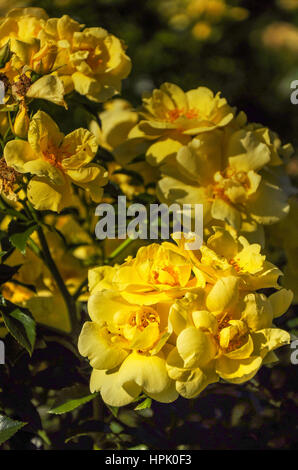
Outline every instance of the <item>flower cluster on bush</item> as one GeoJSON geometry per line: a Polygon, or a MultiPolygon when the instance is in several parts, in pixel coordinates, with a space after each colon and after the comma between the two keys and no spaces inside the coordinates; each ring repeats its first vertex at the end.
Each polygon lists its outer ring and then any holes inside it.
{"type": "MultiPolygon", "coordinates": [[[[210,384],[223,380],[237,384],[250,380],[263,365],[277,361],[274,350],[290,341],[289,333],[274,326],[273,320],[286,312],[293,299],[292,292],[280,286],[277,279],[283,273],[262,254],[265,241],[264,227],[287,219],[292,189],[284,167],[292,151],[291,145],[283,145],[276,133],[259,124],[248,123],[245,114],[230,106],[225,98],[203,86],[185,92],[175,84],[166,83],[144,95],[141,108],[135,109],[125,100],[106,101],[121,90],[121,81],[130,73],[131,63],[122,41],[102,28],[87,28],[66,15],[51,19],[41,8],[16,8],[0,19],[0,78],[5,89],[4,103],[0,104],[0,129],[3,152],[0,162],[1,212],[7,215],[1,221],[1,258],[5,260],[6,273],[1,286],[2,301],[29,310],[35,321],[49,328],[62,331],[77,340],[84,312],[77,304],[88,300],[88,311],[91,321],[84,322],[77,346],[81,355],[89,359],[92,370],[90,383],[91,393],[99,391],[104,401],[111,406],[122,406],[134,402],[142,394],[161,402],[170,403],[179,397],[195,398],[210,384]],[[113,202],[118,190],[132,199],[143,196],[169,204],[204,204],[204,243],[198,251],[187,251],[182,234],[172,234],[172,240],[163,243],[141,246],[134,258],[131,250],[123,263],[112,266],[120,247],[111,253],[108,241],[98,247],[93,241],[94,217],[88,204],[106,199],[113,202]],[[89,116],[89,129],[77,128],[65,135],[52,117],[42,109],[31,113],[31,105],[38,106],[37,98],[68,109],[70,95],[95,103],[105,103],[98,116],[89,116]],[[110,153],[107,159],[97,157],[99,148],[110,153]],[[89,267],[89,293],[83,291],[89,267]],[[108,182],[114,190],[103,191],[108,182]],[[134,174],[141,177],[136,184],[134,174]]],[[[291,255],[295,242],[287,243],[289,263],[287,269],[293,274],[291,255]]],[[[4,312],[5,328],[1,329],[1,335],[11,331],[4,312]]]]}
{"type": "Polygon", "coordinates": [[[230,233],[220,228],[214,228],[214,232],[200,250],[193,253],[185,250],[183,241],[177,246],[167,242],[140,248],[135,258],[130,257],[121,265],[113,267],[99,267],[89,271],[89,290],[88,309],[91,321],[84,324],[79,340],[79,352],[88,357],[93,370],[90,383],[91,391],[100,391],[105,402],[113,406],[120,406],[133,402],[142,392],[160,402],[172,402],[179,394],[186,398],[195,398],[210,384],[222,379],[234,383],[242,383],[252,378],[263,364],[276,361],[275,349],[289,342],[289,333],[274,326],[273,319],[283,314],[288,308],[292,299],[292,292],[280,288],[277,282],[281,272],[260,253],[261,247],[255,243],[251,245],[242,237],[234,239],[230,233]],[[276,291],[269,296],[259,292],[265,288],[272,288],[276,291]]]}

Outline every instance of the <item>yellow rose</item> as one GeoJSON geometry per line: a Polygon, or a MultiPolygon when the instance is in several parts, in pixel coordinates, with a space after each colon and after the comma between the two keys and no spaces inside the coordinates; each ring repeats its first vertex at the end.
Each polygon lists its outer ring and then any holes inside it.
{"type": "Polygon", "coordinates": [[[142,247],[139,249],[135,258],[128,257],[125,263],[119,266],[113,268],[109,267],[100,267],[93,270],[89,271],[89,279],[94,286],[91,290],[111,288],[117,289],[122,296],[126,301],[138,304],[149,305],[154,303],[168,300],[177,297],[181,297],[187,290],[194,289],[205,284],[205,280],[204,275],[191,264],[183,250],[181,250],[173,244],[164,242],[162,245],[154,244],[142,247]],[[98,281],[102,278],[101,282],[98,281]]]}
{"type": "Polygon", "coordinates": [[[23,67],[34,71],[40,74],[47,74],[53,71],[53,66],[56,59],[57,51],[57,46],[48,43],[42,46],[38,37],[45,25],[48,17],[45,11],[40,8],[16,8],[7,13],[5,17],[0,18],[0,46],[4,46],[8,45],[12,54],[3,71],[10,80],[16,76],[23,67]]]}
{"type": "Polygon", "coordinates": [[[28,134],[28,141],[20,140],[14,140],[7,143],[4,150],[4,157],[8,165],[21,173],[30,173],[35,176],[30,180],[27,191],[28,198],[37,210],[49,210],[60,212],[62,208],[72,204],[72,191],[71,184],[75,184],[87,191],[95,202],[100,202],[103,192],[102,186],[106,183],[107,175],[104,168],[91,162],[97,150],[96,138],[86,129],[78,129],[65,136],[60,131],[55,122],[44,112],[38,111],[30,122],[28,134]]]}
{"type": "Polygon", "coordinates": [[[230,107],[225,99],[220,97],[220,93],[214,95],[212,91],[204,87],[199,87],[185,93],[182,89],[172,83],[164,83],[159,89],[155,89],[151,94],[143,98],[143,104],[140,110],[141,121],[129,132],[127,144],[117,151],[116,156],[120,162],[122,157],[127,161],[129,150],[133,158],[137,152],[142,153],[142,145],[147,144],[146,158],[150,164],[158,165],[168,158],[175,155],[181,147],[191,141],[192,136],[205,132],[210,132],[218,128],[223,128],[231,122],[234,116],[234,109],[230,107]]]}
{"type": "Polygon", "coordinates": [[[132,107],[129,102],[122,99],[115,99],[104,103],[104,111],[98,114],[102,126],[99,126],[98,122],[94,120],[90,122],[90,129],[96,137],[99,145],[111,152],[126,141],[129,131],[138,123],[138,113],[132,109],[132,107]]]}
{"type": "Polygon", "coordinates": [[[105,101],[117,93],[121,91],[121,81],[129,75],[131,68],[131,62],[129,58],[125,53],[125,49],[123,44],[119,39],[102,28],[95,27],[82,29],[82,25],[72,19],[67,14],[59,18],[52,18],[48,19],[39,34],[39,38],[43,46],[49,43],[57,46],[58,50],[54,66],[65,85],[66,93],[74,90],[92,100],[97,102],[101,102],[105,101]]]}
{"type": "Polygon", "coordinates": [[[37,38],[39,33],[44,26],[48,16],[42,8],[34,8],[30,7],[28,8],[16,8],[9,11],[5,17],[0,18],[0,46],[6,44],[9,39],[16,39],[29,43],[33,38],[37,38]]]}
{"type": "Polygon", "coordinates": [[[143,392],[155,400],[168,403],[175,400],[178,394],[175,390],[174,381],[169,378],[166,370],[164,346],[171,333],[168,327],[168,315],[170,302],[158,302],[153,305],[148,306],[129,303],[122,298],[117,291],[106,290],[93,292],[88,300],[88,310],[92,321],[85,323],[81,332],[78,345],[80,354],[87,356],[93,369],[90,382],[91,392],[100,391],[103,399],[108,404],[114,406],[121,406],[131,403],[143,392]]]}
{"type": "Polygon", "coordinates": [[[167,357],[167,367],[170,377],[176,381],[176,391],[186,398],[194,398],[211,383],[216,382],[220,378],[233,383],[242,383],[251,379],[257,372],[263,363],[267,364],[276,361],[276,357],[273,351],[277,348],[290,342],[290,336],[286,331],[276,328],[272,323],[273,318],[282,315],[291,304],[292,294],[284,289],[273,294],[268,298],[263,294],[251,293],[239,295],[237,279],[232,277],[228,277],[218,281],[206,296],[190,295],[181,300],[177,300],[171,309],[169,317],[174,332],[177,336],[176,346],[167,357]]]}
{"type": "Polygon", "coordinates": [[[218,130],[198,135],[186,146],[180,148],[175,159],[163,165],[162,170],[165,175],[158,184],[157,193],[160,201],[170,203],[189,204],[199,203],[203,204],[205,225],[214,224],[215,219],[231,226],[238,232],[250,232],[261,240],[263,230],[260,226],[275,223],[287,215],[289,208],[287,194],[280,185],[279,169],[266,172],[266,166],[275,160],[273,146],[266,142],[264,135],[260,136],[258,132],[244,128],[231,132],[229,128],[225,132],[218,130]]]}
{"type": "MultiPolygon", "coordinates": [[[[201,247],[198,251],[187,251],[187,253],[196,267],[203,273],[208,283],[213,284],[221,277],[232,276],[237,276],[239,280],[239,288],[243,290],[255,290],[267,288],[280,288],[277,282],[282,273],[275,265],[266,260],[266,256],[261,254],[261,246],[256,243],[251,244],[242,236],[234,238],[230,232],[220,227],[213,227],[214,232],[201,247]]],[[[186,241],[182,238],[180,241],[174,233],[173,237],[182,249],[186,241]]]]}

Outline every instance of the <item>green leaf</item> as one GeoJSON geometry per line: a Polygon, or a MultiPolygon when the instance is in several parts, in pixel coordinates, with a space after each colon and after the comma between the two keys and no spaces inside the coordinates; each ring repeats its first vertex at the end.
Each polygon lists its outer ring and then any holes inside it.
{"type": "Polygon", "coordinates": [[[86,403],[94,399],[98,395],[97,393],[91,394],[88,387],[81,385],[75,385],[61,390],[54,403],[48,413],[55,414],[61,414],[69,412],[86,403]]]}
{"type": "Polygon", "coordinates": [[[37,229],[37,225],[34,225],[29,227],[23,226],[23,231],[19,231],[11,235],[9,239],[12,245],[16,248],[20,250],[23,255],[26,253],[26,246],[28,238],[30,237],[33,232],[37,229]]]}
{"type": "Polygon", "coordinates": [[[47,431],[41,430],[39,430],[37,434],[38,434],[41,439],[48,445],[50,446],[51,444],[51,442],[46,432],[47,431]]]}
{"type": "Polygon", "coordinates": [[[24,426],[28,423],[14,420],[6,416],[2,415],[0,415],[0,444],[4,443],[6,441],[11,438],[14,434],[24,426]]]}
{"type": "Polygon", "coordinates": [[[119,407],[107,405],[107,406],[115,418],[117,418],[119,411],[119,407]]]}
{"type": "Polygon", "coordinates": [[[13,266],[9,266],[4,264],[0,264],[0,284],[2,284],[9,281],[18,271],[19,270],[21,265],[13,266]]]}
{"type": "Polygon", "coordinates": [[[147,398],[142,402],[137,405],[134,409],[135,410],[142,410],[147,408],[151,408],[152,400],[152,399],[148,397],[149,398],[147,398]]]}
{"type": "Polygon", "coordinates": [[[10,42],[7,42],[4,46],[0,48],[0,68],[3,68],[5,65],[10,59],[12,55],[10,48],[10,42]]]}
{"type": "Polygon", "coordinates": [[[10,333],[15,339],[18,343],[26,349],[30,356],[32,355],[34,347],[36,336],[36,324],[29,311],[29,310],[18,307],[11,311],[12,307],[16,307],[14,305],[2,299],[2,305],[0,305],[0,310],[2,314],[5,325],[10,333]]]}

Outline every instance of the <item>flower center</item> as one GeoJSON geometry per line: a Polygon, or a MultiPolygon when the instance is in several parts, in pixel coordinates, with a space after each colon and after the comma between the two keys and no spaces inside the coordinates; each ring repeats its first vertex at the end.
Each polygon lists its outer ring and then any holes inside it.
{"type": "Polygon", "coordinates": [[[178,275],[174,268],[171,266],[164,266],[164,267],[154,270],[151,271],[152,279],[153,283],[158,284],[168,285],[171,286],[175,286],[179,285],[179,280],[178,275]]]}
{"type": "Polygon", "coordinates": [[[188,119],[196,119],[198,116],[198,111],[194,109],[194,108],[187,111],[184,110],[184,108],[175,108],[175,109],[167,111],[166,116],[166,117],[168,121],[173,123],[174,122],[181,117],[185,117],[188,119]]]}
{"type": "Polygon", "coordinates": [[[216,336],[216,339],[219,346],[224,353],[228,353],[235,350],[241,348],[247,340],[247,335],[248,331],[246,325],[239,321],[239,325],[235,325],[228,314],[225,314],[222,318],[218,320],[218,332],[216,336]],[[223,334],[227,332],[227,335],[223,334]],[[228,329],[225,331],[223,330],[228,329]]]}
{"type": "Polygon", "coordinates": [[[160,322],[160,318],[158,314],[153,308],[149,307],[143,307],[143,308],[136,311],[132,313],[129,319],[129,325],[133,327],[137,326],[136,327],[140,330],[143,331],[147,326],[153,323],[157,323],[159,326],[160,322]]]}
{"type": "Polygon", "coordinates": [[[241,270],[240,266],[238,265],[237,261],[233,260],[235,259],[230,259],[229,261],[229,265],[230,263],[231,265],[236,271],[236,272],[240,272],[241,270]]]}
{"type": "Polygon", "coordinates": [[[229,166],[228,168],[221,172],[220,171],[216,172],[214,176],[214,184],[212,185],[212,189],[213,199],[220,198],[226,201],[226,202],[230,202],[230,199],[227,193],[231,188],[236,187],[242,187],[245,191],[245,192],[249,190],[250,186],[250,182],[248,178],[247,173],[242,171],[237,171],[229,166]]]}
{"type": "Polygon", "coordinates": [[[71,156],[63,148],[63,151],[59,148],[51,144],[48,144],[47,148],[43,151],[43,158],[53,166],[60,169],[61,170],[63,170],[62,162],[64,158],[71,156]]]}

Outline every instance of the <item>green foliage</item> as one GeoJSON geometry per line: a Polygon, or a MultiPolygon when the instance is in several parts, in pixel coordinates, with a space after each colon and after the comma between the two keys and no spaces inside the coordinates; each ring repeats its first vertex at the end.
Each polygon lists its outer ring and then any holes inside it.
{"type": "MultiPolygon", "coordinates": [[[[37,228],[36,224],[31,224],[28,228],[28,225],[22,224],[18,224],[14,229],[13,233],[10,237],[9,239],[12,245],[16,248],[20,250],[22,254],[26,254],[26,248],[28,239],[36,229],[37,228]]],[[[9,228],[12,229],[12,227],[9,228]]]]}
{"type": "Polygon", "coordinates": [[[69,412],[86,403],[94,399],[98,394],[90,394],[89,388],[81,385],[74,385],[74,386],[61,390],[56,398],[54,403],[48,413],[55,414],[61,414],[69,412]]]}
{"type": "Polygon", "coordinates": [[[146,398],[145,400],[140,403],[134,408],[136,411],[139,410],[143,410],[149,408],[151,408],[152,400],[150,398],[146,398]]]}
{"type": "Polygon", "coordinates": [[[0,414],[0,444],[1,444],[8,440],[24,426],[27,424],[27,423],[14,420],[6,416],[0,414]]]}
{"type": "Polygon", "coordinates": [[[32,355],[36,338],[36,324],[29,310],[15,306],[9,302],[2,298],[1,300],[0,309],[5,325],[8,330],[18,343],[26,349],[30,356],[32,355]]]}

